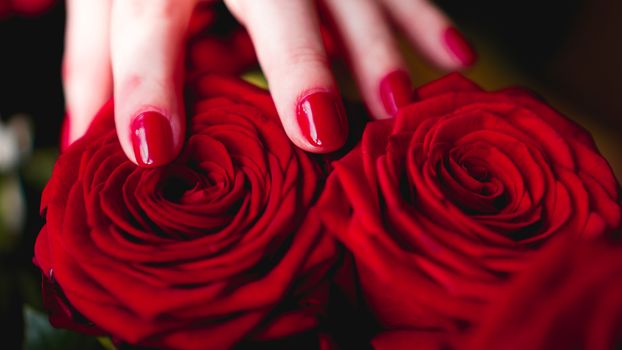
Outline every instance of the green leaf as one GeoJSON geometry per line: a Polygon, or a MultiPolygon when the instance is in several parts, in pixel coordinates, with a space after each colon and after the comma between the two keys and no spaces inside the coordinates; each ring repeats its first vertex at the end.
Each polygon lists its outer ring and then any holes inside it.
{"type": "Polygon", "coordinates": [[[247,81],[248,82],[261,88],[266,89],[268,88],[268,84],[266,79],[261,70],[253,70],[242,75],[242,79],[247,81]]]}
{"type": "Polygon", "coordinates": [[[36,188],[43,188],[51,176],[55,162],[58,157],[58,151],[54,148],[48,148],[44,149],[37,149],[32,155],[27,163],[23,165],[22,173],[25,183],[36,188]]]}
{"type": "Polygon", "coordinates": [[[100,343],[101,346],[106,350],[117,350],[117,349],[110,338],[108,337],[98,337],[97,339],[100,343]]]}
{"type": "Polygon", "coordinates": [[[34,309],[26,304],[23,309],[24,315],[25,329],[24,350],[103,350],[97,338],[84,335],[66,330],[55,329],[50,325],[47,315],[34,309]]]}
{"type": "Polygon", "coordinates": [[[10,174],[4,175],[0,174],[0,253],[10,253],[15,247],[21,236],[20,234],[24,226],[26,214],[26,206],[24,194],[20,184],[19,179],[16,174],[10,174]]]}

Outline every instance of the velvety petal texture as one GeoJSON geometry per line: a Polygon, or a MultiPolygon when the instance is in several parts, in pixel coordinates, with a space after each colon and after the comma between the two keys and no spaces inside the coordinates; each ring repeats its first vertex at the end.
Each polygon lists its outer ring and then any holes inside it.
{"type": "Polygon", "coordinates": [[[422,336],[426,339],[436,339],[438,332],[449,333],[465,329],[479,320],[482,307],[497,294],[506,280],[532,260],[532,255],[553,237],[566,236],[576,239],[589,239],[605,235],[620,226],[621,216],[619,186],[609,166],[586,131],[528,92],[516,88],[489,93],[456,72],[416,90],[416,101],[400,110],[396,119],[372,122],[367,125],[361,144],[337,163],[318,206],[326,227],[353,253],[366,304],[385,330],[416,330],[414,333],[386,333],[375,340],[376,344],[405,344],[405,340],[422,336]]]}
{"type": "Polygon", "coordinates": [[[179,158],[169,166],[152,169],[139,168],[127,160],[119,144],[114,127],[112,102],[104,106],[87,133],[60,156],[43,196],[42,209],[47,221],[36,242],[35,259],[47,282],[64,294],[55,300],[65,301],[64,315],[79,315],[85,324],[102,330],[123,342],[145,346],[181,349],[225,349],[245,342],[274,340],[315,329],[326,303],[328,287],[328,273],[337,257],[337,247],[331,237],[322,234],[319,218],[308,210],[317,196],[322,178],[315,163],[303,152],[292,145],[283,130],[269,94],[236,78],[205,76],[197,82],[195,111],[190,119],[187,143],[179,158]]]}
{"type": "Polygon", "coordinates": [[[532,349],[536,350],[553,349],[585,349],[598,350],[621,349],[622,342],[622,245],[598,240],[590,243],[562,242],[546,248],[528,269],[521,273],[487,309],[481,325],[463,343],[466,349],[532,349]]]}

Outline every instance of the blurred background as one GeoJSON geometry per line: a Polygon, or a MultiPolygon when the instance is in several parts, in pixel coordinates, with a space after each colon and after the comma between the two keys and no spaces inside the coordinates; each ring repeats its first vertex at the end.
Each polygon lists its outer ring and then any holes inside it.
{"type": "MultiPolygon", "coordinates": [[[[60,127],[64,112],[60,70],[63,46],[64,6],[51,0],[31,0],[31,6],[16,6],[17,1],[0,0],[0,349],[95,349],[112,348],[109,342],[53,329],[49,326],[41,304],[39,274],[32,264],[34,240],[43,223],[39,215],[40,194],[51,172],[58,150],[60,127]]],[[[477,0],[438,0],[437,2],[469,37],[479,53],[479,63],[466,74],[489,90],[511,85],[524,85],[536,91],[558,109],[584,126],[593,133],[599,147],[612,166],[618,178],[622,178],[622,102],[620,96],[622,90],[622,2],[618,0],[533,0],[511,1],[477,0]]],[[[421,61],[416,54],[405,48],[415,82],[421,84],[443,74],[421,61]]]]}

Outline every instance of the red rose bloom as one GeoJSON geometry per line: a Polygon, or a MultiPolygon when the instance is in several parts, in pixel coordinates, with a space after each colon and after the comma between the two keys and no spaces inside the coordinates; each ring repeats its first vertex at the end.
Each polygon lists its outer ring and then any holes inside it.
{"type": "Polygon", "coordinates": [[[563,242],[544,249],[539,258],[525,272],[518,275],[501,297],[489,306],[484,314],[481,326],[476,329],[467,344],[467,349],[517,349],[581,349],[600,350],[621,349],[622,342],[622,245],[609,245],[604,242],[598,241],[588,243],[574,244],[570,242],[563,242]]]}
{"type": "MultiPolygon", "coordinates": [[[[366,127],[361,144],[335,165],[319,204],[319,209],[327,227],[354,255],[365,302],[385,330],[420,330],[426,341],[465,327],[478,320],[481,309],[510,275],[523,269],[541,245],[556,236],[587,238],[599,236],[620,224],[621,209],[617,183],[607,163],[599,153],[587,132],[528,93],[517,89],[486,92],[459,74],[452,74],[418,89],[415,102],[401,110],[394,120],[372,122],[366,127]]],[[[386,333],[381,342],[398,343],[411,338],[417,333],[401,333],[394,336],[386,333]]]]}
{"type": "Polygon", "coordinates": [[[45,276],[47,305],[52,307],[52,322],[80,330],[91,325],[124,342],[146,346],[182,349],[225,349],[244,342],[274,340],[312,330],[326,302],[327,273],[336,258],[336,244],[321,232],[319,221],[307,210],[316,196],[320,179],[316,166],[305,153],[293,146],[283,131],[268,93],[233,78],[206,77],[199,82],[196,110],[190,121],[190,134],[185,148],[178,160],[166,167],[151,169],[139,168],[127,160],[118,142],[114,126],[112,102],[102,109],[85,136],[68,148],[60,157],[43,195],[42,210],[48,220],[36,242],[35,259],[45,276]]]}

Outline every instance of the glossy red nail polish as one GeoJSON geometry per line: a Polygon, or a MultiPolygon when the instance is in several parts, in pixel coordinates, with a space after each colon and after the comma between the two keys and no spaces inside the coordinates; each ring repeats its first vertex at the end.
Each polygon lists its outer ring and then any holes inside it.
{"type": "Polygon", "coordinates": [[[464,66],[470,66],[474,64],[477,60],[477,56],[475,52],[468,42],[460,32],[454,27],[449,27],[444,33],[443,38],[445,43],[447,47],[459,62],[464,66]]]}
{"type": "Polygon", "coordinates": [[[333,151],[342,146],[345,141],[347,134],[347,122],[344,107],[338,95],[329,92],[321,91],[312,93],[302,98],[299,102],[297,108],[297,120],[301,129],[302,133],[312,145],[318,147],[320,151],[327,152],[333,151]]]}
{"type": "Polygon", "coordinates": [[[137,163],[141,166],[146,167],[155,167],[163,165],[171,161],[174,153],[173,136],[169,120],[160,113],[153,111],[147,111],[136,116],[131,125],[131,139],[137,163]]]}
{"type": "Polygon", "coordinates": [[[402,107],[411,102],[413,88],[411,80],[407,72],[402,70],[398,70],[390,73],[383,78],[380,82],[379,89],[382,102],[388,114],[392,116],[402,107]]]}

